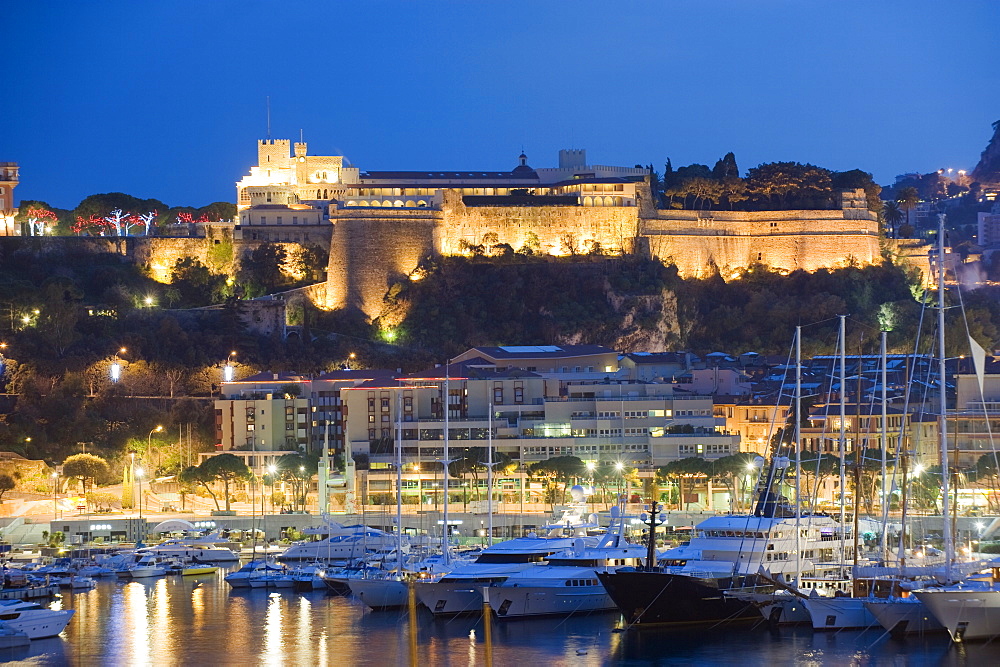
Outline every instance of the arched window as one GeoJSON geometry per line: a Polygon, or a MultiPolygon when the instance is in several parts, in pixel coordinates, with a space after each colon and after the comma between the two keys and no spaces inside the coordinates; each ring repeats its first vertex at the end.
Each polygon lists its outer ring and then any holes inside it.
{"type": "Polygon", "coordinates": [[[393,202],[386,200],[382,202],[382,206],[385,207],[392,207],[392,203],[393,202]]]}
{"type": "Polygon", "coordinates": [[[393,202],[393,206],[396,207],[401,207],[403,206],[403,202],[400,200],[396,200],[393,202]]]}
{"type": "Polygon", "coordinates": [[[590,206],[592,205],[592,201],[591,197],[587,196],[583,198],[583,205],[586,206],[590,206]]]}
{"type": "Polygon", "coordinates": [[[360,206],[365,206],[365,207],[369,206],[369,202],[365,200],[361,200],[358,204],[360,206]]]}
{"type": "Polygon", "coordinates": [[[423,200],[418,200],[417,205],[419,207],[425,207],[427,206],[427,202],[423,200]]]}
{"type": "Polygon", "coordinates": [[[415,207],[415,202],[411,200],[408,200],[405,202],[405,206],[408,207],[415,207]]]}

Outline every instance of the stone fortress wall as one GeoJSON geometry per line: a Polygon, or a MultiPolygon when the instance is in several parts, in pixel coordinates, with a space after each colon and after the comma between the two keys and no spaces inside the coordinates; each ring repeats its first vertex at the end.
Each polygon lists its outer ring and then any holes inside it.
{"type": "MultiPolygon", "coordinates": [[[[525,245],[533,233],[543,254],[566,255],[566,240],[571,238],[578,252],[585,252],[587,240],[597,241],[605,251],[631,250],[634,241],[653,257],[676,264],[683,277],[700,277],[717,267],[726,278],[736,275],[751,264],[760,263],[784,272],[880,263],[882,254],[876,216],[865,208],[863,191],[844,192],[842,209],[750,212],[670,210],[652,209],[648,189],[638,193],[640,205],[633,207],[539,206],[467,206],[458,192],[445,189],[441,209],[330,209],[334,229],[328,274],[326,307],[357,307],[371,318],[380,315],[385,293],[394,282],[404,279],[425,256],[462,253],[461,240],[477,246],[490,232],[516,250],[525,245]]],[[[919,243],[888,241],[889,249],[912,262],[928,276],[927,247],[919,243]]]]}

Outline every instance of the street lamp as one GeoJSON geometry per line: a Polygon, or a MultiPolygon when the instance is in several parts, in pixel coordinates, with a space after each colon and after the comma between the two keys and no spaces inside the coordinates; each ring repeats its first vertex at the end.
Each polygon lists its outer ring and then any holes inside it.
{"type": "Polygon", "coordinates": [[[122,367],[120,362],[119,355],[124,353],[128,350],[124,347],[121,347],[118,352],[114,356],[109,372],[112,383],[116,383],[120,380],[122,367]]]}
{"type": "Polygon", "coordinates": [[[147,455],[151,456],[151,437],[153,433],[158,433],[163,431],[163,426],[158,424],[155,428],[150,431],[147,440],[147,455]]]}
{"type": "Polygon", "coordinates": [[[53,472],[51,475],[53,482],[53,521],[57,518],[58,511],[57,510],[57,499],[58,479],[59,475],[58,472],[53,472]]]}
{"type": "Polygon", "coordinates": [[[233,382],[235,375],[234,358],[237,354],[237,351],[233,350],[229,355],[223,369],[223,382],[233,382]]]}
{"type": "Polygon", "coordinates": [[[141,487],[143,474],[143,469],[140,467],[135,469],[135,477],[138,483],[138,514],[140,520],[142,517],[142,489],[141,487]]]}

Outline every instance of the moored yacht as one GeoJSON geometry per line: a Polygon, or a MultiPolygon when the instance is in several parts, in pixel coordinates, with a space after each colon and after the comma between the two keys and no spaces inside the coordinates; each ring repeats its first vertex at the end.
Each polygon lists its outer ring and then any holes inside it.
{"type": "Polygon", "coordinates": [[[621,506],[612,507],[612,523],[607,533],[595,547],[587,547],[582,539],[578,538],[572,548],[551,554],[546,561],[513,574],[491,591],[489,602],[499,618],[510,618],[528,616],[570,614],[578,612],[613,610],[615,604],[596,576],[596,572],[641,565],[647,553],[647,547],[630,543],[623,537],[624,517],[621,506]]]}
{"type": "Polygon", "coordinates": [[[458,567],[438,580],[431,582],[421,581],[416,584],[416,593],[419,600],[436,615],[451,615],[478,612],[483,607],[482,587],[500,585],[511,576],[544,561],[551,555],[573,547],[577,539],[581,539],[585,545],[594,546],[598,539],[589,537],[540,537],[533,534],[526,537],[512,539],[493,545],[482,551],[474,563],[458,567]]]}
{"type": "Polygon", "coordinates": [[[163,559],[172,558],[184,558],[196,563],[232,563],[239,559],[238,554],[228,547],[217,544],[223,539],[217,532],[206,536],[198,538],[179,538],[167,540],[159,544],[137,549],[136,553],[143,555],[152,555],[163,559]]]}
{"type": "MultiPolygon", "coordinates": [[[[331,527],[332,534],[327,538],[314,541],[295,543],[276,558],[282,562],[315,562],[328,563],[349,561],[374,555],[394,554],[397,547],[396,537],[392,534],[384,531],[360,525],[331,527]]],[[[409,543],[405,536],[401,536],[403,553],[409,553],[409,543]]]]}
{"type": "Polygon", "coordinates": [[[75,609],[65,609],[55,610],[45,608],[36,603],[16,600],[0,602],[0,621],[6,627],[16,631],[24,632],[29,639],[38,639],[55,636],[62,632],[75,613],[75,609]]]}

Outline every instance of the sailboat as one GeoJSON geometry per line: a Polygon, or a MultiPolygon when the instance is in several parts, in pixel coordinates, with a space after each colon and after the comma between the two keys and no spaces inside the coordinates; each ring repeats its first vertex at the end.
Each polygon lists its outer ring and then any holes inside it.
{"type": "MultiPolygon", "coordinates": [[[[945,628],[955,642],[978,639],[990,639],[1000,634],[1000,562],[994,561],[992,565],[992,576],[986,579],[967,579],[955,584],[938,587],[929,587],[913,591],[916,597],[945,628]]],[[[944,300],[944,215],[939,217],[939,245],[938,268],[939,296],[939,343],[941,347],[941,387],[940,452],[942,472],[942,510],[945,557],[944,581],[949,584],[954,580],[955,573],[953,563],[955,554],[951,523],[948,519],[949,490],[946,407],[944,379],[944,343],[943,322],[944,300]]]]}

